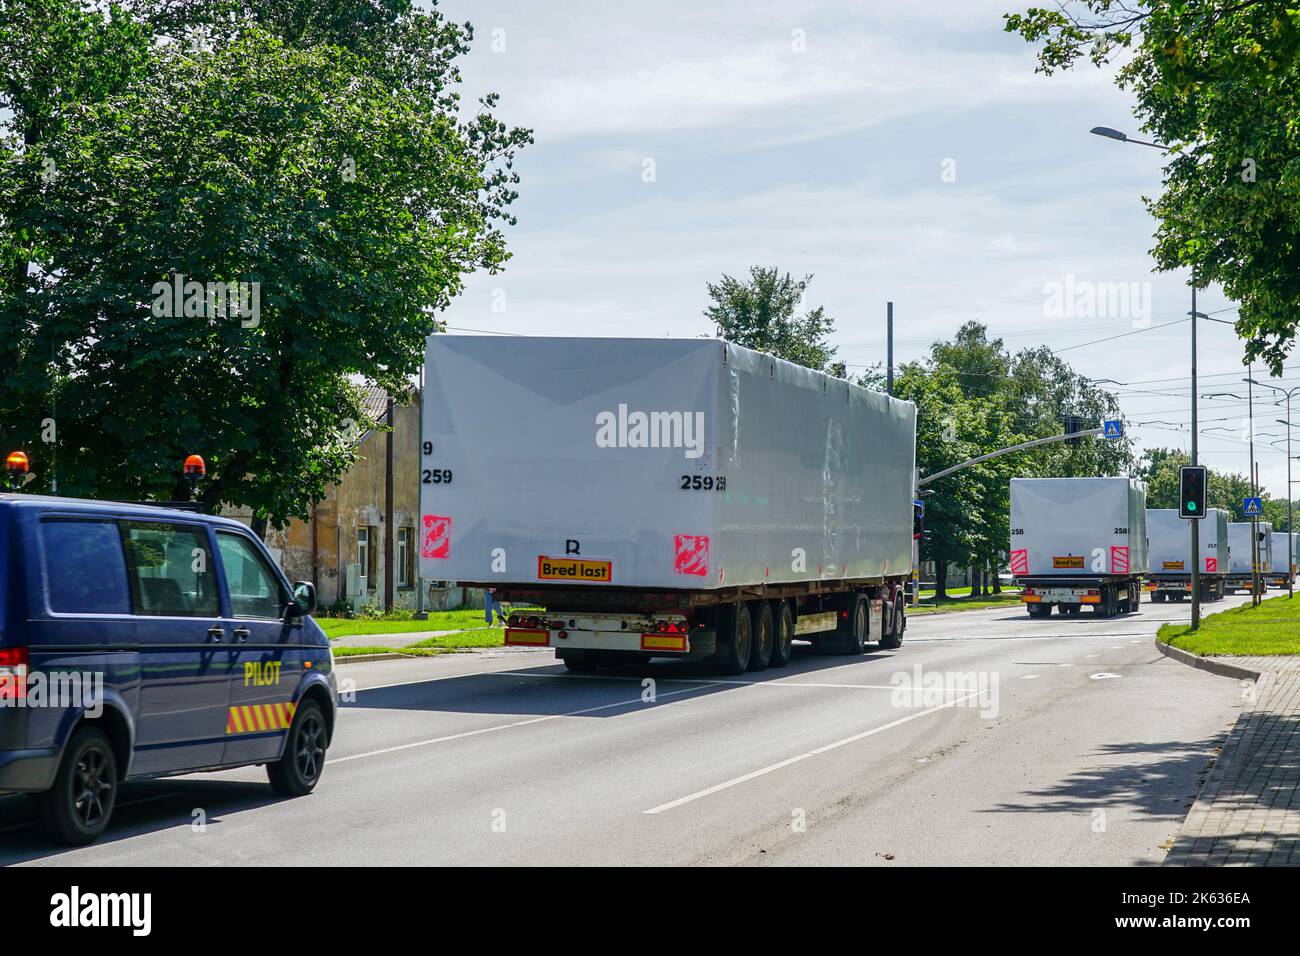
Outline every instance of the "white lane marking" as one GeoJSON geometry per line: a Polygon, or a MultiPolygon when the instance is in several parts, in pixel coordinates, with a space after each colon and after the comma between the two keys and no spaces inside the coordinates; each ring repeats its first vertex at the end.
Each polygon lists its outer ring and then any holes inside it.
{"type": "Polygon", "coordinates": [[[979,691],[909,715],[885,724],[797,755],[642,812],[651,815],[667,811],[778,770],[812,757],[823,754],[944,709],[957,705],[980,695],[979,691]]]}
{"type": "Polygon", "coordinates": [[[1100,672],[1095,674],[1089,675],[1089,679],[1095,680],[1116,679],[1122,676],[1114,673],[1100,672]]]}
{"type": "Polygon", "coordinates": [[[652,670],[635,676],[554,674],[519,672],[497,672],[502,675],[523,677],[548,678],[559,680],[571,680],[580,679],[595,680],[640,681],[647,677],[651,677],[664,684],[679,683],[688,683],[769,687],[798,687],[894,690],[898,685],[826,683],[802,682],[793,678],[767,681],[757,681],[714,679],[697,679],[666,676],[656,676],[652,670]]]}
{"type": "Polygon", "coordinates": [[[1034,674],[1026,674],[1028,675],[1023,675],[1018,679],[1025,680],[1030,680],[1039,679],[1040,675],[1034,674]]]}
{"type": "MultiPolygon", "coordinates": [[[[417,741],[344,757],[332,758],[327,761],[330,766],[346,762],[480,735],[502,730],[544,722],[566,717],[573,717],[610,709],[644,702],[641,696],[636,698],[557,714],[547,715],[478,729],[425,740],[417,741]]],[[[691,687],[675,691],[656,693],[656,701],[663,698],[706,689],[708,685],[691,687]]]]}

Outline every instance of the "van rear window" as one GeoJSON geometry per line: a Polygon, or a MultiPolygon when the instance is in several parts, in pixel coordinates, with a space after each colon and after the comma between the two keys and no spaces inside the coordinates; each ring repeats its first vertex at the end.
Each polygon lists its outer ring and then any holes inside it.
{"type": "Polygon", "coordinates": [[[48,605],[51,611],[62,613],[114,614],[130,614],[129,590],[120,532],[115,522],[51,519],[40,523],[45,561],[48,605]]]}

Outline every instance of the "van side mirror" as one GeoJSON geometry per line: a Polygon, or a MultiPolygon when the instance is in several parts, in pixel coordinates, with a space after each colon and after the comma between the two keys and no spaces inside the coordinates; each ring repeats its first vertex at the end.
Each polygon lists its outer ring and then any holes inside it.
{"type": "Polygon", "coordinates": [[[289,609],[289,616],[294,617],[304,617],[314,613],[317,607],[317,596],[315,587],[311,582],[301,581],[295,583],[293,590],[293,603],[289,609]]]}

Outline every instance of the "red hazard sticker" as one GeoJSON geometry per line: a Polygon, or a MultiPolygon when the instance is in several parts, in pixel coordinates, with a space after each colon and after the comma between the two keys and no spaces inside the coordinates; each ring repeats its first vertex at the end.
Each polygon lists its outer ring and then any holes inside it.
{"type": "Polygon", "coordinates": [[[675,546],[675,562],[674,569],[676,573],[703,576],[707,575],[709,564],[709,536],[676,535],[674,540],[675,546]]]}
{"type": "Polygon", "coordinates": [[[1206,572],[1217,572],[1217,558],[1209,557],[1205,558],[1206,566],[1206,572]]]}
{"type": "Polygon", "coordinates": [[[1111,565],[1112,573],[1128,573],[1130,564],[1129,557],[1129,547],[1112,546],[1111,551],[1111,565]]]}
{"type": "Polygon", "coordinates": [[[1018,549],[1010,551],[1010,570],[1012,574],[1019,575],[1028,575],[1028,562],[1027,549],[1018,549]]]}
{"type": "Polygon", "coordinates": [[[452,521],[451,517],[432,515],[423,515],[424,531],[421,550],[421,557],[436,559],[445,559],[449,557],[450,539],[450,528],[452,521]]]}

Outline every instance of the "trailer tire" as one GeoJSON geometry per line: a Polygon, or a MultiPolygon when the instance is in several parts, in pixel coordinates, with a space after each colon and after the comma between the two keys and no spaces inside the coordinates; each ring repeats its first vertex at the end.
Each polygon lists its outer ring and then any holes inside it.
{"type": "Polygon", "coordinates": [[[906,625],[905,610],[901,594],[896,597],[891,609],[891,624],[884,629],[879,641],[879,648],[893,650],[901,646],[906,625]]]}
{"type": "Polygon", "coordinates": [[[790,603],[784,600],[773,603],[773,615],[774,625],[772,650],[769,666],[777,668],[786,666],[792,658],[794,633],[794,616],[790,603]]]}
{"type": "Polygon", "coordinates": [[[775,637],[773,616],[770,603],[765,600],[758,600],[749,603],[753,634],[748,667],[748,671],[760,671],[768,667],[771,659],[775,637]]]}
{"type": "Polygon", "coordinates": [[[1051,604],[1030,603],[1026,605],[1028,615],[1032,618],[1044,618],[1049,616],[1051,612],[1051,604]]]}
{"type": "Polygon", "coordinates": [[[748,667],[751,651],[752,637],[752,623],[748,606],[743,602],[738,602],[726,608],[722,614],[723,622],[722,633],[723,641],[715,656],[715,660],[722,673],[731,676],[738,676],[744,673],[748,667]]]}

